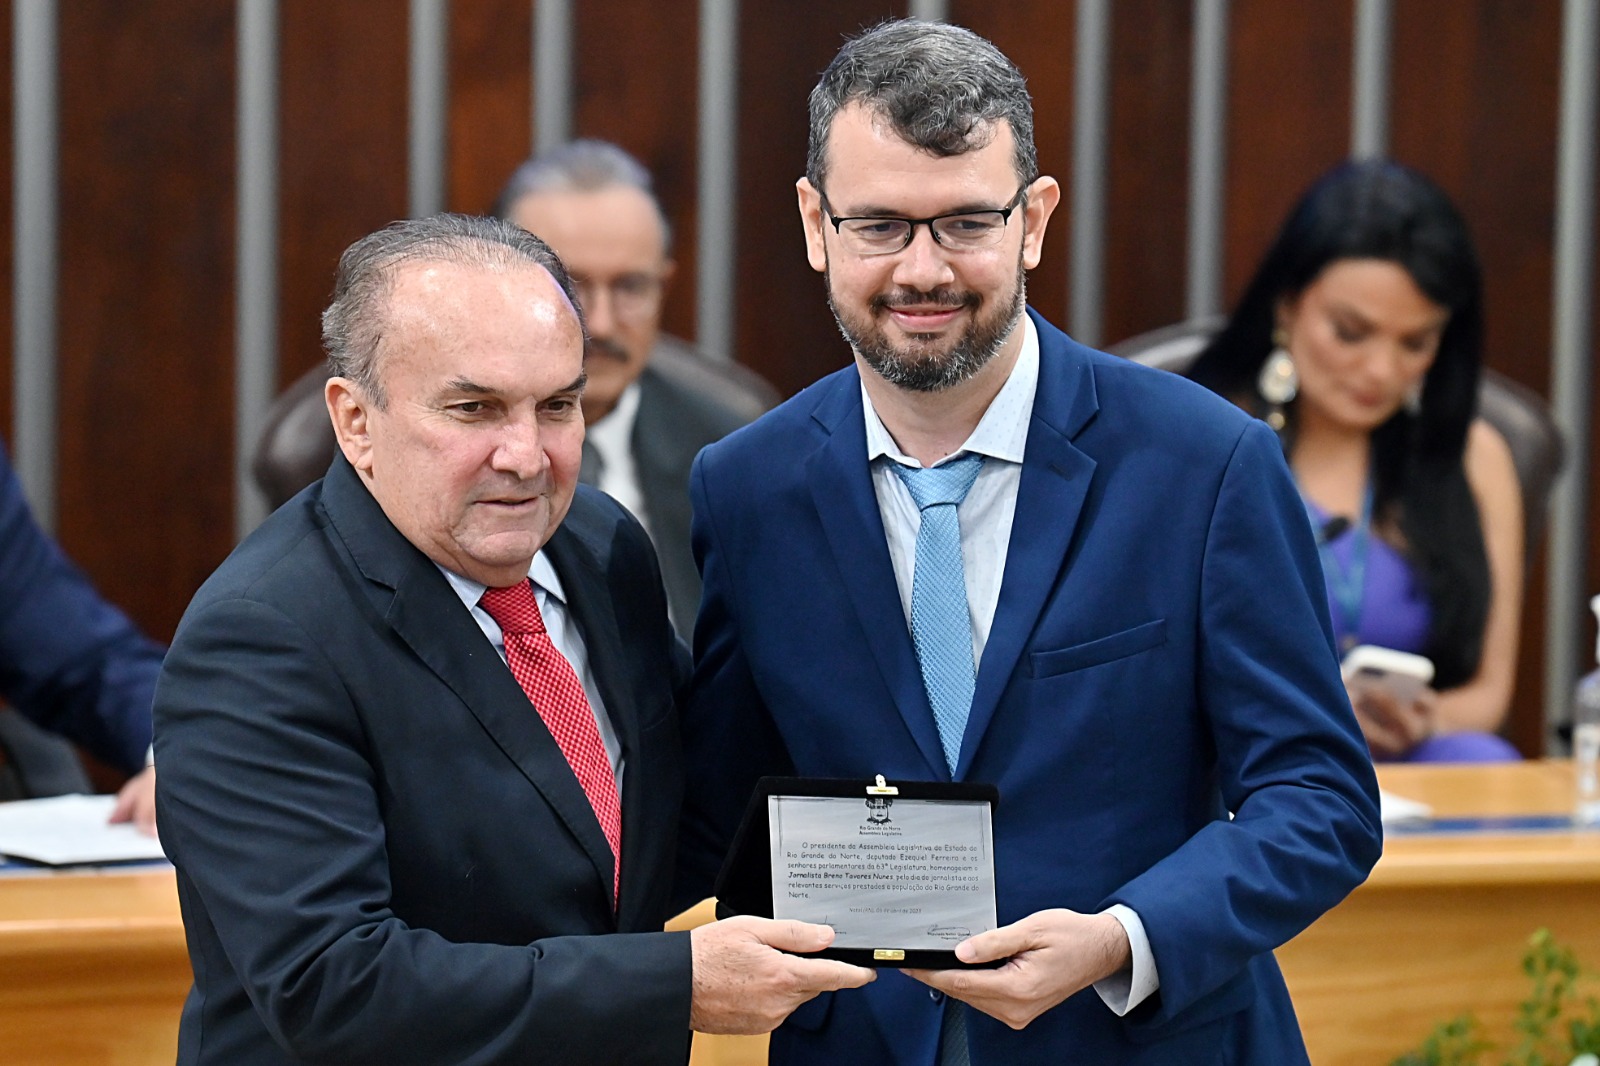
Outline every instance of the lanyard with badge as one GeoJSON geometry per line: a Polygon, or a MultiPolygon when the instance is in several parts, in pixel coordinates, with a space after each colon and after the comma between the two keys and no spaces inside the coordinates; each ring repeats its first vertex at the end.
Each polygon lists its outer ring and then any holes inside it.
{"type": "Polygon", "coordinates": [[[1304,500],[1308,516],[1316,533],[1317,546],[1323,570],[1332,595],[1332,605],[1341,651],[1347,651],[1359,642],[1358,631],[1362,613],[1373,507],[1373,490],[1369,480],[1364,492],[1360,516],[1351,533],[1353,537],[1349,566],[1342,565],[1332,549],[1332,542],[1344,534],[1344,530],[1329,530],[1342,523],[1336,518],[1329,522],[1322,522],[1309,501],[1304,500]]]}

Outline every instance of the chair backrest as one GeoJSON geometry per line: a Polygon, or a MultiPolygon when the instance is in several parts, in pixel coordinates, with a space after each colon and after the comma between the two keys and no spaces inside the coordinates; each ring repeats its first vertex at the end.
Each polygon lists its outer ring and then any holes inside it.
{"type": "MultiPolygon", "coordinates": [[[[254,480],[274,509],[325,473],[334,455],[336,440],[324,400],[327,367],[318,363],[287,388],[270,407],[251,463],[254,480]]],[[[705,358],[681,341],[662,335],[651,355],[651,366],[659,373],[688,388],[713,397],[752,420],[775,405],[780,398],[775,389],[752,370],[739,364],[705,358]]]]}
{"type": "Polygon", "coordinates": [[[275,509],[326,472],[334,455],[336,440],[323,397],[328,374],[325,365],[317,364],[289,386],[269,408],[252,460],[252,477],[267,499],[270,508],[275,509]]]}
{"type": "MultiPolygon", "coordinates": [[[[1508,441],[1523,498],[1526,559],[1531,562],[1544,535],[1550,492],[1564,462],[1564,444],[1559,430],[1551,418],[1547,404],[1535,391],[1486,367],[1480,379],[1479,414],[1508,441]]],[[[1178,373],[1184,373],[1224,322],[1219,316],[1164,327],[1140,334],[1108,347],[1107,351],[1134,361],[1178,373]]]]}

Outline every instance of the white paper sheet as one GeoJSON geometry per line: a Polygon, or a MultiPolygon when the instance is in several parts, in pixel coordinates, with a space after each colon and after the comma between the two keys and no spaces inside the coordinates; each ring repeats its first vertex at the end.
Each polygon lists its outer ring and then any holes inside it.
{"type": "Polygon", "coordinates": [[[1433,811],[1431,807],[1421,802],[1405,798],[1380,789],[1380,800],[1381,822],[1383,826],[1412,827],[1425,825],[1433,820],[1433,811]]]}
{"type": "Polygon", "coordinates": [[[57,797],[0,803],[0,854],[56,865],[164,858],[164,852],[156,839],[144,835],[130,824],[107,824],[115,803],[115,796],[72,795],[57,797]]]}

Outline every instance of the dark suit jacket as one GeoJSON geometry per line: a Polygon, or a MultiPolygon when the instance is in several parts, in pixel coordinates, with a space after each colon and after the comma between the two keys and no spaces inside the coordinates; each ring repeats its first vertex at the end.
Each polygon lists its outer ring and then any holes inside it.
{"type": "Polygon", "coordinates": [[[109,764],[131,774],[144,766],[151,733],[151,704],[164,650],[140,634],[124,614],[105,601],[34,520],[20,485],[4,453],[0,449],[0,698],[46,729],[70,739],[109,764]]]}
{"type": "Polygon", "coordinates": [[[636,470],[675,625],[687,638],[699,606],[700,582],[690,547],[691,514],[688,493],[690,467],[700,449],[757,417],[772,404],[761,388],[771,389],[752,375],[730,377],[739,370],[734,363],[713,367],[680,341],[662,336],[639,378],[640,400],[631,440],[636,470]]]}
{"type": "Polygon", "coordinates": [[[395,530],[349,465],[338,457],[328,475],[271,516],[202,587],[180,625],[157,692],[158,809],[164,846],[175,864],[195,983],[183,1012],[179,1063],[681,1063],[686,1058],[691,976],[688,936],[661,933],[682,787],[674,694],[687,666],[668,624],[654,558],[643,530],[610,500],[583,487],[547,548],[582,633],[625,756],[620,913],[612,913],[610,853],[584,792],[525,696],[435,565],[395,530]]]}
{"type": "MultiPolygon", "coordinates": [[[[1360,883],[1380,852],[1375,776],[1339,677],[1316,550],[1277,440],[1266,427],[1189,382],[1083,348],[1036,317],[1042,356],[1004,577],[955,777],[999,786],[994,839],[1000,922],[1056,906],[1094,913],[1120,901],[1142,916],[1160,976],[1160,992],[1120,1020],[1087,988],[1017,1033],[976,1012],[969,1023],[974,1063],[1244,1063],[1277,1066],[1306,1060],[1286,990],[1270,953],[1360,883]]],[[[906,623],[870,478],[857,370],[850,366],[700,455],[692,480],[696,552],[707,586],[696,634],[696,678],[684,730],[690,783],[686,862],[691,889],[704,890],[759,774],[949,779],[906,623]]],[[[868,988],[820,997],[799,1009],[772,1040],[773,1062],[931,1066],[942,1008],[926,988],[890,971],[868,988]]]]}

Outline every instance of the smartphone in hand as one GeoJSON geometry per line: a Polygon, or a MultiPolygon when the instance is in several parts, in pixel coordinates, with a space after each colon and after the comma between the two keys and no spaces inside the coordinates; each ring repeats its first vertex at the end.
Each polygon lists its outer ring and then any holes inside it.
{"type": "Polygon", "coordinates": [[[1360,645],[1350,650],[1342,660],[1341,669],[1346,684],[1357,693],[1369,688],[1384,690],[1400,703],[1407,704],[1415,701],[1434,676],[1434,665],[1424,656],[1371,645],[1360,645]]]}

